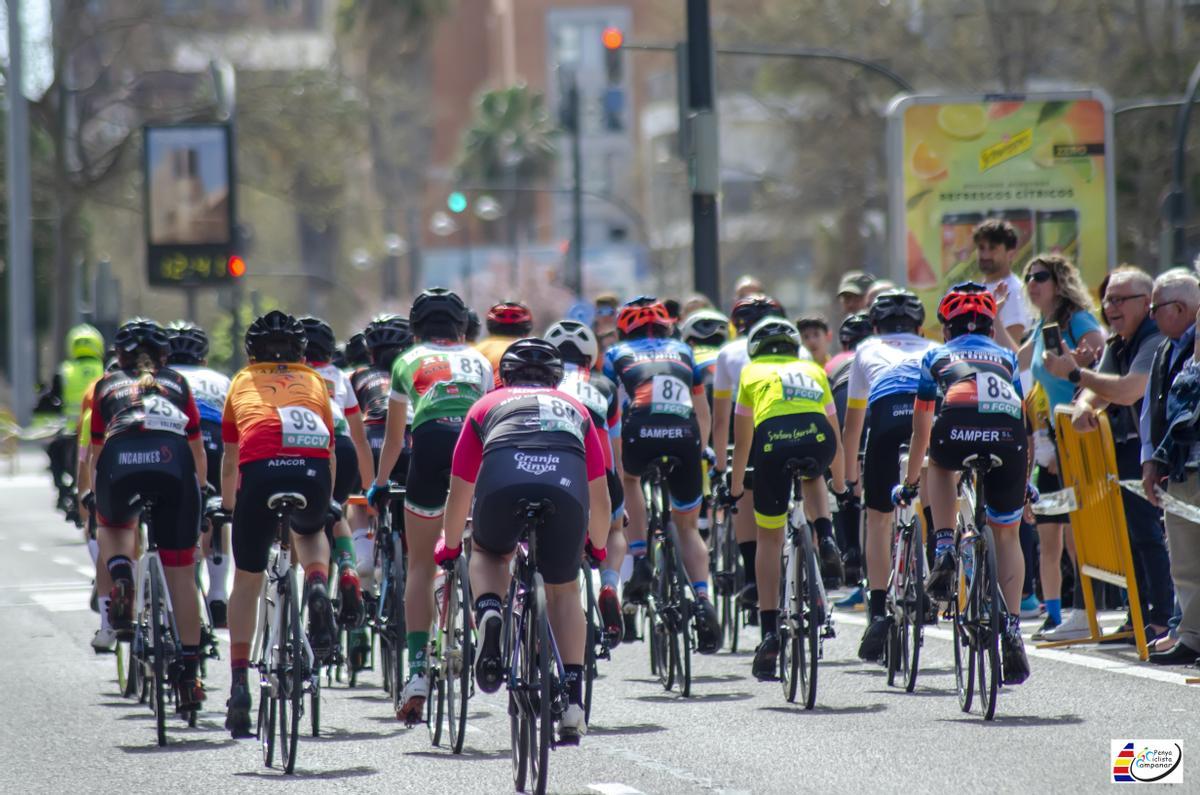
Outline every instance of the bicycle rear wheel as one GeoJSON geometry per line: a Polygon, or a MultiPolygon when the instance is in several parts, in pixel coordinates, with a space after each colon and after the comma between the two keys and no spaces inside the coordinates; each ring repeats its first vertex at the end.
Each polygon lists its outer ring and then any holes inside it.
{"type": "Polygon", "coordinates": [[[962,567],[960,554],[958,571],[956,573],[956,590],[952,600],[952,615],[954,630],[953,644],[954,650],[956,687],[960,711],[969,712],[973,702],[975,669],[975,657],[971,639],[965,625],[968,600],[970,596],[968,590],[971,586],[962,567]]]}
{"type": "Polygon", "coordinates": [[[802,599],[800,614],[802,622],[800,635],[804,638],[799,662],[803,670],[800,693],[805,709],[812,710],[815,705],[817,689],[818,665],[820,653],[820,633],[824,620],[820,591],[820,572],[810,532],[806,527],[801,527],[798,532],[801,541],[800,550],[801,558],[797,567],[798,574],[797,593],[802,599]]]}
{"type": "Polygon", "coordinates": [[[553,744],[554,723],[553,718],[553,690],[552,661],[556,657],[551,642],[544,582],[541,573],[534,573],[534,603],[536,607],[534,626],[529,626],[530,654],[529,661],[531,674],[536,669],[531,693],[535,693],[536,720],[529,722],[530,738],[530,763],[533,774],[535,795],[544,795],[547,789],[549,752],[553,744]]]}
{"type": "Polygon", "coordinates": [[[976,548],[976,566],[982,568],[977,575],[978,625],[976,646],[980,704],[983,719],[991,721],[994,717],[1001,676],[999,646],[1003,630],[1001,605],[1002,601],[999,590],[998,575],[991,526],[984,525],[982,549],[976,548]]]}
{"type": "Polygon", "coordinates": [[[676,675],[680,693],[683,697],[690,697],[692,681],[692,653],[694,645],[694,633],[696,618],[696,606],[691,599],[687,586],[688,578],[678,555],[672,554],[675,575],[672,584],[672,604],[677,606],[679,617],[679,626],[674,634],[676,641],[676,675]]]}
{"type": "Polygon", "coordinates": [[[599,640],[599,633],[603,630],[599,629],[598,609],[592,572],[588,564],[584,563],[581,567],[586,599],[586,630],[583,693],[583,704],[586,720],[590,721],[594,680],[597,674],[596,646],[599,640]]]}
{"type": "Polygon", "coordinates": [[[157,744],[161,746],[166,746],[166,718],[165,689],[167,673],[167,652],[168,634],[165,630],[166,614],[159,571],[154,565],[155,559],[151,556],[148,575],[150,583],[152,650],[152,694],[151,707],[155,715],[157,744]]]}
{"type": "Polygon", "coordinates": [[[283,601],[283,608],[280,612],[281,622],[279,636],[280,640],[277,693],[280,760],[284,767],[284,772],[290,774],[294,772],[303,700],[303,673],[306,666],[303,631],[301,624],[299,604],[293,589],[294,581],[289,574],[280,597],[283,601]]]}
{"type": "Polygon", "coordinates": [[[132,653],[133,645],[131,641],[118,640],[116,650],[118,682],[122,697],[130,698],[136,695],[138,687],[139,670],[137,662],[132,653]]]}
{"type": "Polygon", "coordinates": [[[789,703],[794,703],[803,678],[807,677],[807,670],[800,665],[803,655],[803,641],[798,630],[801,625],[801,609],[796,598],[798,581],[795,570],[798,560],[798,549],[790,540],[785,551],[784,563],[780,582],[783,593],[782,606],[778,630],[780,647],[778,660],[780,680],[785,698],[789,703]]]}
{"type": "Polygon", "coordinates": [[[526,694],[519,689],[525,684],[521,679],[525,672],[523,636],[522,632],[523,616],[517,609],[518,593],[517,581],[515,577],[510,585],[503,615],[504,657],[505,669],[508,682],[508,710],[510,721],[510,752],[515,790],[524,792],[527,781],[529,749],[526,727],[526,694]]]}
{"type": "Polygon", "coordinates": [[[389,600],[389,611],[386,616],[387,626],[387,633],[390,637],[390,655],[391,660],[390,673],[392,704],[393,713],[398,713],[402,704],[401,697],[405,679],[404,674],[404,659],[406,647],[406,626],[404,614],[405,562],[403,549],[399,537],[394,539],[394,555],[390,577],[391,593],[389,600]]]}
{"type": "Polygon", "coordinates": [[[455,568],[456,592],[451,599],[451,614],[448,623],[447,638],[450,643],[449,654],[449,669],[446,673],[449,736],[452,753],[460,754],[464,744],[469,702],[472,692],[473,637],[471,627],[472,617],[472,603],[466,562],[465,558],[460,558],[455,568]]]}
{"type": "Polygon", "coordinates": [[[446,694],[440,662],[435,668],[435,659],[427,658],[429,666],[427,677],[429,681],[429,693],[425,703],[425,720],[432,745],[439,746],[441,741],[445,711],[446,694]]]}
{"type": "Polygon", "coordinates": [[[270,687],[266,685],[260,685],[259,704],[256,733],[260,741],[264,764],[268,768],[273,766],[276,735],[277,705],[270,687]]]}

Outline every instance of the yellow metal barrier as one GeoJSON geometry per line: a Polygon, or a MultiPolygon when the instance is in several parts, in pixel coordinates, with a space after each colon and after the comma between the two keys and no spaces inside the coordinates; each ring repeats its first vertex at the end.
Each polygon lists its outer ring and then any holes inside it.
{"type": "Polygon", "coordinates": [[[1110,638],[1134,636],[1140,659],[1148,659],[1148,648],[1118,476],[1114,445],[1107,416],[1099,413],[1099,430],[1080,433],[1072,426],[1069,408],[1060,407],[1056,412],[1056,432],[1063,487],[1074,492],[1076,509],[1069,513],[1075,540],[1081,583],[1091,634],[1087,638],[1039,644],[1039,648],[1051,648],[1083,643],[1095,643],[1101,639],[1092,581],[1099,580],[1127,590],[1133,630],[1103,637],[1110,638]]]}

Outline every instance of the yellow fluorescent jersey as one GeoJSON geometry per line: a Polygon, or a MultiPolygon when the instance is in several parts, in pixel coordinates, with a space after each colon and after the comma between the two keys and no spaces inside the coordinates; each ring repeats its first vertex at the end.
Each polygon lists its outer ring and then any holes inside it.
{"type": "Polygon", "coordinates": [[[737,395],[736,414],[752,416],[755,427],[771,418],[795,414],[818,413],[825,415],[834,413],[834,404],[827,376],[823,367],[810,360],[803,360],[787,355],[767,355],[751,360],[741,371],[737,395]]]}

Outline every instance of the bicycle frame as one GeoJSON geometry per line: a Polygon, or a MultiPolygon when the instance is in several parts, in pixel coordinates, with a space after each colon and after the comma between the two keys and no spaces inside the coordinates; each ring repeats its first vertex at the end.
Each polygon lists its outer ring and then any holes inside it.
{"type": "MultiPolygon", "coordinates": [[[[284,545],[277,545],[272,551],[264,580],[259,602],[259,627],[267,627],[266,648],[261,647],[263,633],[256,632],[250,659],[265,659],[267,670],[261,672],[272,687],[278,686],[275,669],[279,662],[278,653],[281,641],[286,642],[279,634],[284,606],[283,600],[271,598],[273,594],[281,594],[286,582],[290,584],[294,598],[300,598],[299,567],[292,564],[288,547],[284,545]]],[[[307,637],[307,633],[301,633],[308,669],[315,672],[315,658],[307,637]]]]}

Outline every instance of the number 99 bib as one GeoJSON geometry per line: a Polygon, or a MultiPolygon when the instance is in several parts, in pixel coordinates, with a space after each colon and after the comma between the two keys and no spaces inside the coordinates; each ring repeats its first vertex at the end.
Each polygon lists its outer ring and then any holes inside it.
{"type": "Polygon", "coordinates": [[[282,432],[282,447],[287,448],[328,449],[330,441],[330,433],[322,417],[307,407],[292,406],[276,408],[280,419],[282,432]]]}

